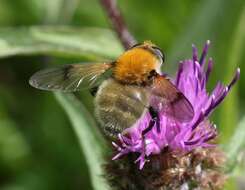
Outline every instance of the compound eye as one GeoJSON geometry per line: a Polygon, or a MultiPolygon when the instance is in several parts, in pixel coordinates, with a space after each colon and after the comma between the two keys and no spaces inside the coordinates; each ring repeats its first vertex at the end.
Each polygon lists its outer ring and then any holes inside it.
{"type": "Polygon", "coordinates": [[[160,48],[156,47],[153,47],[154,52],[162,61],[163,63],[165,61],[165,57],[163,53],[160,48]]]}

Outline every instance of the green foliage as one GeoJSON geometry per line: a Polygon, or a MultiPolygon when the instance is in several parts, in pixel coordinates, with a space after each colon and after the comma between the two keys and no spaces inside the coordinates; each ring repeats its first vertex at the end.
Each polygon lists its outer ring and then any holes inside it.
{"type": "MultiPolygon", "coordinates": [[[[232,41],[229,54],[228,53],[227,62],[227,67],[226,71],[227,75],[225,77],[225,81],[227,81],[231,80],[229,76],[231,76],[234,69],[235,68],[242,64],[242,55],[245,50],[244,44],[245,40],[245,6],[243,6],[241,10],[241,12],[239,16],[237,25],[236,25],[234,30],[234,34],[232,37],[232,41]]],[[[235,128],[230,126],[237,126],[238,122],[239,114],[239,101],[237,97],[238,97],[238,90],[237,86],[234,90],[233,88],[232,94],[227,98],[226,102],[222,105],[220,113],[220,115],[223,119],[220,123],[222,127],[223,134],[221,139],[224,143],[229,138],[234,131],[235,128]]]]}
{"type": "Polygon", "coordinates": [[[18,171],[19,167],[22,167],[22,163],[23,165],[26,158],[27,160],[30,153],[30,149],[27,143],[21,133],[17,129],[15,124],[11,120],[6,118],[2,118],[0,121],[0,150],[0,155],[2,155],[0,164],[3,167],[7,167],[12,170],[14,171],[18,171]]]}
{"type": "Polygon", "coordinates": [[[105,154],[103,153],[106,149],[105,143],[103,138],[96,127],[96,124],[93,119],[85,108],[72,94],[66,95],[60,93],[56,93],[56,97],[66,112],[71,122],[75,132],[77,136],[81,147],[84,152],[85,157],[87,162],[90,173],[92,183],[95,190],[108,190],[109,188],[104,181],[103,176],[102,166],[104,161],[103,161],[105,154]]]}
{"type": "MultiPolygon", "coordinates": [[[[245,118],[243,118],[237,127],[235,132],[229,141],[225,144],[224,148],[227,154],[227,162],[228,166],[227,168],[227,172],[230,173],[234,172],[237,168],[238,167],[239,169],[239,165],[236,164],[239,163],[239,158],[241,161],[242,151],[244,150],[245,146],[245,118]]],[[[242,170],[239,171],[242,172],[242,170]]]]}
{"type": "Polygon", "coordinates": [[[92,28],[83,28],[81,29],[69,27],[49,27],[46,26],[42,27],[18,28],[9,28],[0,30],[0,56],[3,57],[17,55],[28,55],[39,54],[63,56],[78,57],[82,58],[85,57],[93,59],[100,60],[107,58],[112,58],[117,56],[121,51],[122,53],[122,48],[119,43],[115,36],[111,31],[106,29],[92,28]]]}

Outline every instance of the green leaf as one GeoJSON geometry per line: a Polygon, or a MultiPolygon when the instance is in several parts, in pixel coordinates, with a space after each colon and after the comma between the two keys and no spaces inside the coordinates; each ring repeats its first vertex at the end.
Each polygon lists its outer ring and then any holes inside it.
{"type": "Polygon", "coordinates": [[[0,122],[0,165],[8,168],[15,171],[24,166],[26,162],[30,161],[30,148],[23,136],[18,129],[14,122],[10,119],[1,117],[0,122]]]}
{"type": "Polygon", "coordinates": [[[227,157],[227,161],[228,165],[227,169],[229,173],[233,172],[236,166],[238,159],[238,157],[241,152],[245,147],[245,116],[240,122],[233,135],[230,140],[224,147],[227,157]]]}
{"type": "Polygon", "coordinates": [[[78,138],[82,151],[84,151],[85,158],[86,158],[93,186],[95,190],[107,190],[110,188],[103,179],[103,171],[102,167],[103,163],[104,155],[106,145],[105,141],[99,132],[94,121],[81,102],[79,102],[73,94],[69,94],[55,93],[55,96],[67,114],[71,122],[75,132],[78,138]]]}
{"type": "Polygon", "coordinates": [[[224,187],[223,190],[235,190],[239,189],[237,182],[237,179],[233,178],[235,177],[230,177],[226,182],[224,187]]]}
{"type": "Polygon", "coordinates": [[[69,56],[81,58],[82,57],[99,60],[107,58],[112,58],[116,57],[124,50],[116,38],[114,33],[108,29],[94,28],[80,28],[60,26],[34,26],[36,27],[22,28],[4,28],[0,29],[0,57],[5,57],[15,55],[30,55],[37,54],[52,55],[64,57],[69,56]]]}
{"type": "MultiPolygon", "coordinates": [[[[227,66],[225,70],[226,75],[225,76],[225,81],[227,81],[231,80],[231,76],[234,75],[234,68],[238,67],[239,63],[242,61],[241,59],[244,52],[245,34],[245,5],[238,20],[238,23],[235,29],[234,36],[232,40],[230,51],[227,58],[227,66]]],[[[220,115],[221,119],[220,124],[221,125],[223,130],[222,131],[221,142],[224,142],[229,138],[233,131],[236,123],[237,123],[238,119],[239,112],[238,109],[239,105],[238,94],[238,88],[232,89],[231,93],[227,98],[227,99],[223,104],[221,108],[220,115]]]]}

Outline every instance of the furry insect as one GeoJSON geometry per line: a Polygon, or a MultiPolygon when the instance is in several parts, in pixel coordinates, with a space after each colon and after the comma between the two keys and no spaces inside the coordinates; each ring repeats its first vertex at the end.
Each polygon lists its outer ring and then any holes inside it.
{"type": "Polygon", "coordinates": [[[95,96],[95,112],[98,120],[107,135],[114,138],[125,129],[131,127],[142,115],[148,111],[151,115],[152,119],[149,123],[149,125],[142,133],[143,136],[156,125],[158,131],[160,131],[160,126],[158,113],[163,111],[170,117],[174,118],[180,122],[189,122],[193,117],[194,113],[193,108],[186,97],[175,87],[167,77],[160,74],[160,69],[161,65],[164,61],[164,56],[161,50],[156,46],[149,42],[145,42],[136,45],[127,50],[114,61],[106,63],[87,63],[66,65],[62,67],[42,70],[34,74],[29,81],[30,85],[36,88],[44,90],[55,90],[67,92],[71,92],[89,88],[95,96]]]}

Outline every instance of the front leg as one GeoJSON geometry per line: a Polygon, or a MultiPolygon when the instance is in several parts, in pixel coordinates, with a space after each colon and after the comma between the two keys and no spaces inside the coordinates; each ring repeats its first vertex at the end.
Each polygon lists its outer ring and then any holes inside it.
{"type": "Polygon", "coordinates": [[[154,109],[154,108],[150,106],[149,108],[149,112],[151,116],[151,119],[147,128],[146,128],[142,131],[142,135],[145,136],[145,134],[147,134],[154,126],[156,123],[157,132],[160,133],[160,121],[158,112],[155,110],[154,109]]]}
{"type": "Polygon", "coordinates": [[[145,139],[145,135],[150,131],[151,131],[155,124],[157,128],[157,132],[160,133],[160,123],[159,116],[157,111],[155,111],[153,107],[149,107],[149,112],[151,116],[151,119],[148,126],[142,131],[142,137],[143,149],[144,147],[143,152],[144,156],[145,154],[146,144],[145,139]]]}
{"type": "Polygon", "coordinates": [[[89,91],[92,96],[95,97],[99,88],[100,87],[96,86],[91,88],[90,87],[89,91]]]}

